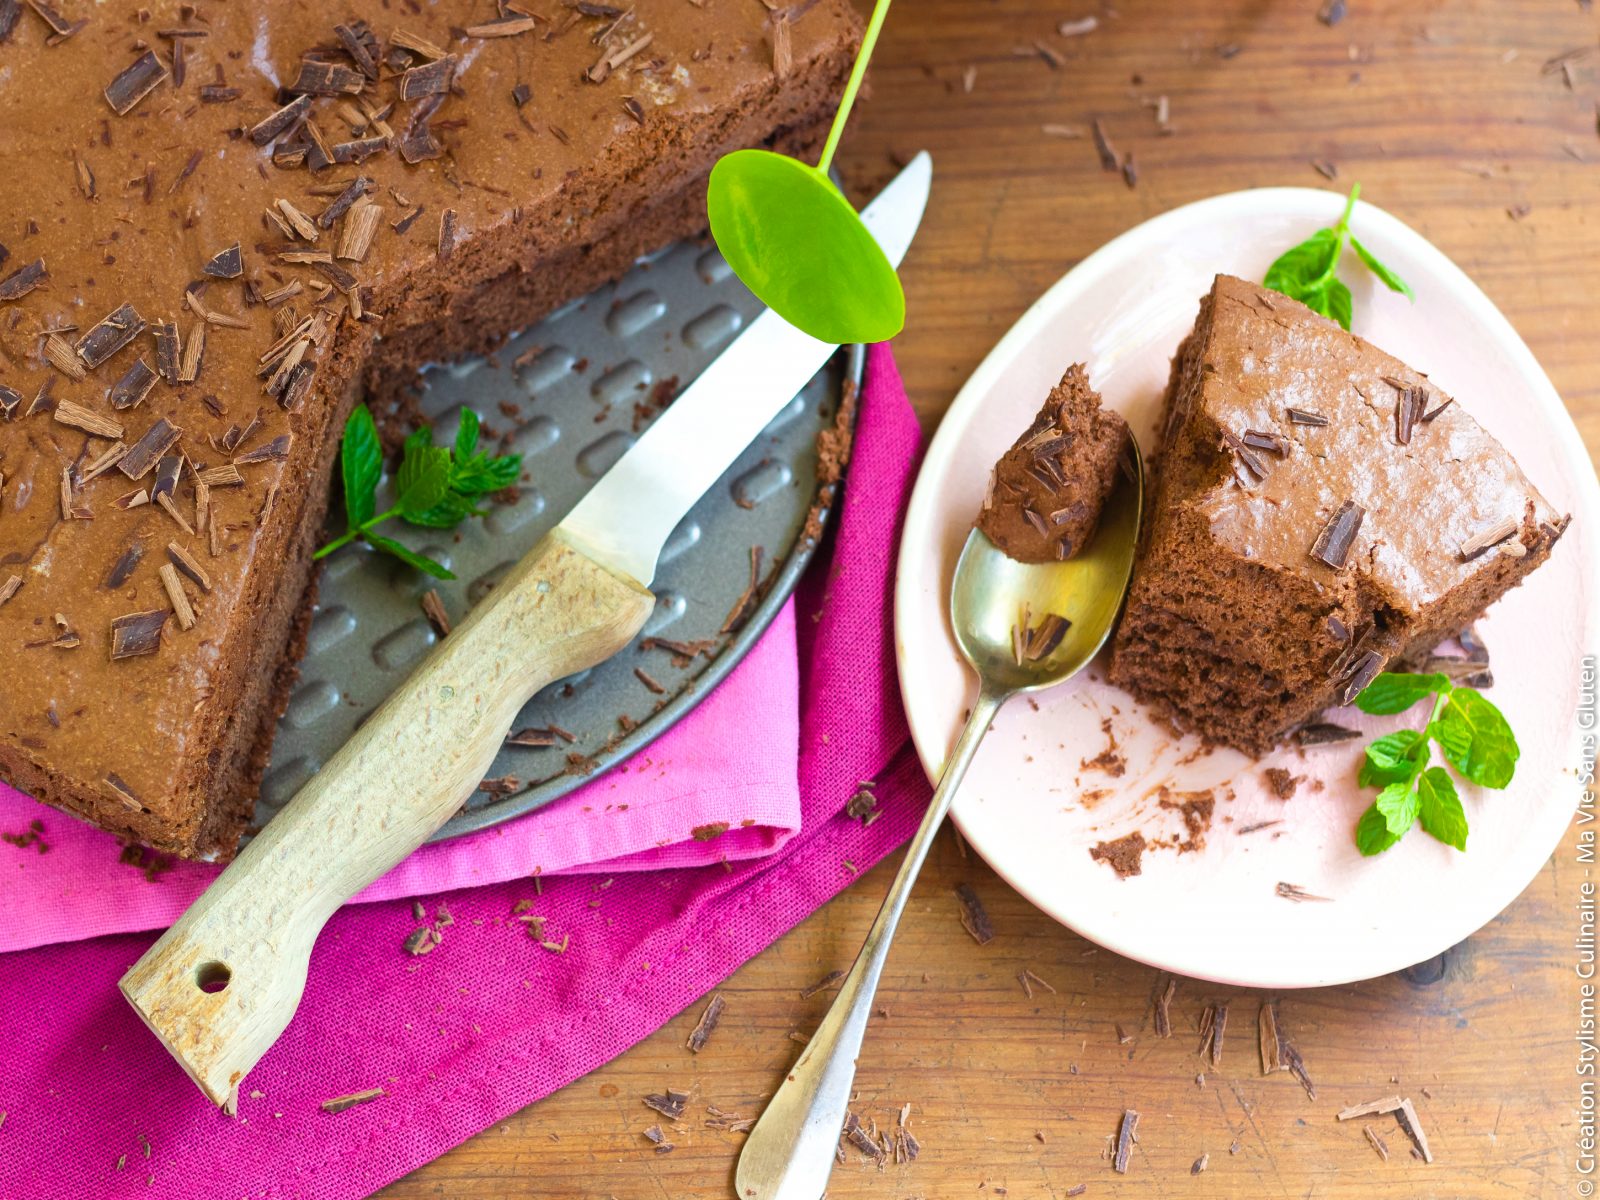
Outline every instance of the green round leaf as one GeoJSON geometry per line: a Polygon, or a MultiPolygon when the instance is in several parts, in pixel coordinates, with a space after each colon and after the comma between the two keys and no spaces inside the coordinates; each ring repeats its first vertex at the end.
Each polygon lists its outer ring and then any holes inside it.
{"type": "Polygon", "coordinates": [[[1411,673],[1385,672],[1378,675],[1357,697],[1355,703],[1361,711],[1376,715],[1390,715],[1404,711],[1425,697],[1450,689],[1449,679],[1442,673],[1415,674],[1411,673]]]}
{"type": "Polygon", "coordinates": [[[895,336],[904,325],[906,301],[896,272],[853,208],[822,172],[795,159],[763,150],[741,150],[720,158],[711,172],[708,189],[708,216],[712,234],[727,263],[758,298],[804,332],[829,343],[880,342],[895,336]]]}
{"type": "Polygon", "coordinates": [[[1434,766],[1427,769],[1419,779],[1417,789],[1419,800],[1418,816],[1423,829],[1437,839],[1461,851],[1465,851],[1468,828],[1467,820],[1453,781],[1443,767],[1434,766]]]}
{"type": "Polygon", "coordinates": [[[383,459],[381,445],[371,413],[366,404],[358,404],[346,422],[341,449],[341,469],[345,506],[350,527],[355,528],[372,518],[375,512],[375,493],[381,476],[383,459]]]}

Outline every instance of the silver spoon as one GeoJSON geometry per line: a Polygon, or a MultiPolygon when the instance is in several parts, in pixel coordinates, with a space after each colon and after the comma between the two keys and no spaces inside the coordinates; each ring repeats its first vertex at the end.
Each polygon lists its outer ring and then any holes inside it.
{"type": "Polygon", "coordinates": [[[1142,511],[1143,467],[1137,444],[1132,442],[1131,471],[1113,488],[1090,545],[1076,557],[1062,563],[1022,564],[1007,557],[976,529],[969,536],[956,567],[950,602],[951,623],[961,652],[980,677],[978,696],[884,902],[830,1010],[750,1132],[737,1165],[735,1183],[738,1200],[820,1200],[826,1188],[851,1095],[856,1063],[889,945],[921,867],[968,766],[1000,707],[1013,696],[1064,683],[1092,660],[1110,634],[1128,586],[1142,511]],[[1062,631],[1059,617],[1071,623],[1062,631]]]}

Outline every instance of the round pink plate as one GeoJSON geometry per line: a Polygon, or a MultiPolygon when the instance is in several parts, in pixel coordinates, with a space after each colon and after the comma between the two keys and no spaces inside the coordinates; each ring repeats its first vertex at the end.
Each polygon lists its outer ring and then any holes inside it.
{"type": "MultiPolygon", "coordinates": [[[[1375,207],[1358,203],[1351,223],[1357,237],[1415,288],[1416,304],[1383,289],[1350,254],[1341,269],[1355,293],[1355,331],[1430,376],[1505,445],[1551,502],[1575,519],[1548,562],[1493,608],[1478,627],[1493,660],[1492,700],[1507,714],[1523,751],[1515,779],[1504,793],[1461,785],[1471,830],[1465,854],[1414,830],[1386,855],[1364,860],[1353,844],[1353,826],[1373,795],[1355,785],[1365,737],[1420,717],[1367,718],[1349,708],[1329,718],[1364,730],[1363,740],[1316,748],[1280,750],[1262,763],[1173,737],[1150,721],[1132,698],[1104,682],[1103,660],[1060,688],[1004,708],[955,802],[954,819],[972,846],[1014,887],[1054,918],[1110,950],[1179,974],[1233,984],[1277,988],[1325,985],[1373,977],[1425,960],[1470,935],[1502,910],[1532,881],[1562,838],[1579,796],[1583,725],[1592,726],[1593,660],[1600,620],[1596,541],[1600,533],[1600,486],[1581,439],[1551,383],[1507,320],[1459,268],[1412,229],[1375,207]],[[1135,830],[1164,845],[1145,851],[1142,874],[1122,880],[1088,848],[1135,830]],[[1179,794],[1210,791],[1216,808],[1202,848],[1180,850],[1187,836],[1179,794]],[[1264,774],[1272,766],[1298,777],[1292,799],[1278,799],[1264,774]],[[1285,899],[1284,887],[1318,899],[1285,899]]],[[[917,750],[931,778],[940,770],[976,688],[948,629],[947,597],[955,559],[982,499],[991,466],[1029,420],[1068,364],[1083,360],[1107,404],[1125,414],[1148,455],[1173,353],[1218,271],[1259,280],[1275,254],[1337,219],[1343,197],[1311,189],[1262,189],[1219,196],[1169,212],[1118,237],[1065,275],[1008,332],[963,387],[935,434],[912,499],[899,558],[895,614],[901,688],[917,750]]]]}

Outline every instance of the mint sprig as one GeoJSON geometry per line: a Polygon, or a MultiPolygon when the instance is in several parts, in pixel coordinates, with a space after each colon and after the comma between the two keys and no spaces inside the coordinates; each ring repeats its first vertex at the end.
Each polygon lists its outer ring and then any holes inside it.
{"type": "Polygon", "coordinates": [[[1376,677],[1356,698],[1356,706],[1372,715],[1399,714],[1430,695],[1434,700],[1427,723],[1421,730],[1402,729],[1377,737],[1368,747],[1358,778],[1359,786],[1380,788],[1377,797],[1358,822],[1355,842],[1363,855],[1373,856],[1389,849],[1418,822],[1426,833],[1459,850],[1465,850],[1469,825],[1453,778],[1444,767],[1432,764],[1431,746],[1436,743],[1446,761],[1467,781],[1500,790],[1510,783],[1520,753],[1512,729],[1497,708],[1474,688],[1454,685],[1445,674],[1385,673],[1376,677]]]}
{"type": "Polygon", "coordinates": [[[1319,230],[1305,241],[1280,255],[1267,271],[1262,285],[1301,302],[1314,311],[1336,320],[1346,331],[1350,329],[1353,305],[1350,290],[1335,274],[1346,245],[1350,245],[1367,268],[1391,290],[1402,294],[1414,302],[1415,297],[1410,287],[1392,270],[1379,261],[1350,231],[1349,220],[1361,187],[1357,182],[1352,188],[1342,215],[1334,226],[1319,230]]]}
{"type": "Polygon", "coordinates": [[[314,558],[321,558],[359,539],[439,579],[453,579],[455,575],[440,563],[374,531],[375,526],[396,517],[416,526],[449,529],[468,517],[484,515],[488,510],[477,507],[476,498],[512,485],[520,475],[521,459],[519,455],[491,456],[478,449],[479,421],[475,411],[464,409],[453,448],[433,445],[431,429],[419,429],[406,439],[395,479],[395,503],[383,513],[376,512],[376,494],[384,466],[381,444],[371,412],[364,404],[357,406],[347,421],[341,449],[341,467],[348,530],[316,551],[314,558]]]}

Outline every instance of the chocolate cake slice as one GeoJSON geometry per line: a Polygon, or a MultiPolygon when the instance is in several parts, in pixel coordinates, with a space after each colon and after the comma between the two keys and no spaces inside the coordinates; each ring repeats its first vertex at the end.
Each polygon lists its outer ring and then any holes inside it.
{"type": "Polygon", "coordinates": [[[1100,395],[1090,386],[1083,364],[1074,364],[1048,396],[1037,417],[997,465],[976,526],[1008,556],[1023,562],[1046,562],[1068,559],[1088,544],[1106,498],[1112,488],[1130,432],[1122,415],[1102,409],[1100,395]]]}
{"type": "Polygon", "coordinates": [[[1347,703],[1382,669],[1415,660],[1463,627],[1545,560],[1566,524],[1499,444],[1425,376],[1293,300],[1237,278],[1218,276],[1173,364],[1152,498],[1125,614],[1115,635],[1109,677],[1185,730],[1259,756],[1329,706],[1347,703]]]}
{"type": "Polygon", "coordinates": [[[703,228],[704,176],[723,152],[757,144],[802,153],[819,143],[853,61],[861,26],[847,0],[821,0],[775,13],[758,3],[543,4],[526,10],[473,0],[391,6],[386,0],[263,0],[195,5],[174,0],[62,0],[0,9],[0,417],[0,778],[120,835],[187,856],[231,854],[248,817],[288,679],[281,666],[295,638],[342,423],[366,376],[390,403],[423,363],[479,352],[628,268],[640,255],[703,228]]]}

